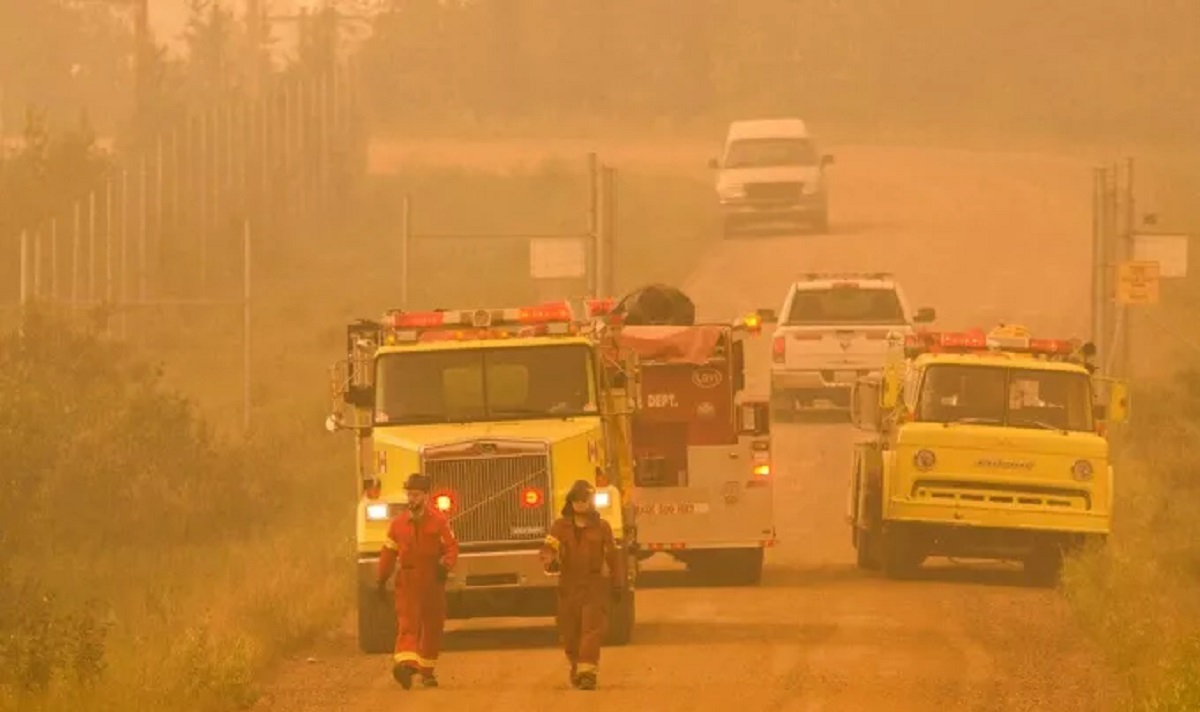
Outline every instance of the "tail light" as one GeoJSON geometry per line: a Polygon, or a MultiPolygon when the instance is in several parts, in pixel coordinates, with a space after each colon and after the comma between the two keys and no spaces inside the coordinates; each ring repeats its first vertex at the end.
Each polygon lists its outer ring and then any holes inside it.
{"type": "Polygon", "coordinates": [[[772,346],[772,353],[773,361],[777,363],[784,363],[786,346],[785,337],[778,336],[773,339],[772,346]]]}
{"type": "Polygon", "coordinates": [[[763,486],[769,483],[771,473],[770,450],[769,440],[756,440],[751,443],[752,476],[747,485],[748,487],[763,486]]]}

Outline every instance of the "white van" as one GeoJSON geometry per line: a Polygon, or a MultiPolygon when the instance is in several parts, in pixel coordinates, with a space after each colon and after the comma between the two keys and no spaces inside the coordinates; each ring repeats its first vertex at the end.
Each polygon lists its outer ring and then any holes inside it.
{"type": "Polygon", "coordinates": [[[722,210],[725,235],[732,235],[748,223],[806,223],[822,233],[828,231],[828,205],[826,167],[834,162],[833,155],[821,155],[803,120],[794,118],[735,121],[729,125],[722,158],[710,160],[710,167],[718,170],[716,189],[722,210]]]}

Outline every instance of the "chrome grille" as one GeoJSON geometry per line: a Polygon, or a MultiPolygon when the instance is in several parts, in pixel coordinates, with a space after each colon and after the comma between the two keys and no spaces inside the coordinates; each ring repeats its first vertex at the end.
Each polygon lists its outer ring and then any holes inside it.
{"type": "Polygon", "coordinates": [[[749,183],[745,185],[745,189],[747,198],[753,200],[784,201],[794,201],[802,195],[803,182],[770,182],[768,183],[749,183]]]}
{"type": "Polygon", "coordinates": [[[424,459],[424,472],[431,479],[433,496],[449,494],[454,504],[448,514],[460,544],[540,541],[545,537],[553,520],[548,453],[538,454],[508,454],[477,457],[437,457],[424,459]],[[530,486],[540,490],[542,501],[535,507],[523,506],[522,495],[530,486]]]}

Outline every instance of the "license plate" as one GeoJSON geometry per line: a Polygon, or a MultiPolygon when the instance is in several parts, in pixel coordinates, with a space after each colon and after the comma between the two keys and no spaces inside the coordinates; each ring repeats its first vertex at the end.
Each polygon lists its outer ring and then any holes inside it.
{"type": "Polygon", "coordinates": [[[858,376],[856,371],[835,371],[835,381],[842,383],[854,383],[857,379],[858,376]]]}
{"type": "Polygon", "coordinates": [[[708,511],[708,503],[663,503],[638,506],[638,514],[645,515],[682,515],[704,513],[708,511]]]}

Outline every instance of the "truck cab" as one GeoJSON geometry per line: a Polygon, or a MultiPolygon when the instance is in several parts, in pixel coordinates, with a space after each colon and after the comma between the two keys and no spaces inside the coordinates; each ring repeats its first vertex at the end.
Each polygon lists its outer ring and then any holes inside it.
{"type": "Polygon", "coordinates": [[[829,220],[827,166],[833,164],[834,157],[820,152],[804,121],[797,118],[737,120],[729,125],[721,156],[709,162],[710,168],[717,169],[716,190],[723,217],[724,232],[729,237],[752,223],[770,223],[809,224],[822,233],[828,230],[829,220]]]}
{"type": "Polygon", "coordinates": [[[360,484],[355,530],[358,551],[359,643],[364,653],[388,652],[394,642],[395,622],[392,607],[373,596],[375,571],[390,521],[407,503],[402,483],[410,473],[420,472],[432,480],[431,502],[447,516],[460,544],[459,562],[446,584],[449,618],[545,616],[554,615],[557,574],[544,571],[538,553],[575,479],[586,479],[597,488],[595,504],[629,557],[628,594],[611,614],[609,643],[623,644],[632,636],[636,538],[634,516],[625,494],[634,479],[629,417],[636,406],[637,381],[630,362],[601,347],[612,338],[605,316],[613,303],[592,300],[575,305],[565,302],[506,309],[470,309],[427,312],[391,311],[378,321],[364,320],[347,327],[347,359],[334,368],[334,412],[327,424],[330,430],[351,430],[357,435],[356,462],[360,484]]]}
{"type": "Polygon", "coordinates": [[[1001,326],[987,333],[980,330],[893,336],[894,359],[882,375],[862,378],[856,386],[853,420],[867,434],[855,447],[848,514],[860,568],[882,568],[890,578],[908,578],[929,555],[1021,561],[1031,582],[1043,585],[1056,582],[1064,554],[1093,542],[1102,543],[1111,530],[1114,478],[1103,424],[1124,422],[1126,407],[1124,384],[1107,381],[1109,404],[1101,405],[1090,345],[1066,340],[1034,338],[1020,326],[1001,326]]]}
{"type": "Polygon", "coordinates": [[[806,274],[792,284],[784,300],[772,338],[771,397],[774,412],[781,415],[816,409],[849,411],[851,388],[860,377],[881,371],[887,357],[887,338],[890,333],[912,334],[917,325],[932,322],[936,316],[935,310],[929,307],[913,310],[904,289],[891,273],[814,273],[806,274]]]}
{"type": "Polygon", "coordinates": [[[633,420],[632,434],[636,466],[630,499],[636,511],[642,559],[663,552],[682,562],[699,578],[719,583],[756,584],[761,580],[765,550],[775,543],[774,506],[768,403],[739,400],[745,383],[743,339],[761,328],[756,314],[733,324],[717,324],[624,326],[619,338],[622,347],[637,354],[643,396],[633,420]]]}

